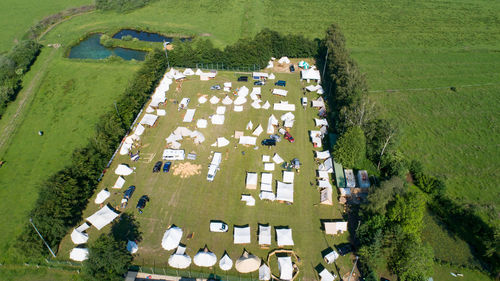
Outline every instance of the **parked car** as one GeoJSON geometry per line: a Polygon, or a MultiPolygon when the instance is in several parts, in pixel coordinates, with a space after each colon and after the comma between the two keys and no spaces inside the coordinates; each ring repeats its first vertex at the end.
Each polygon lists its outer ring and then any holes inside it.
{"type": "Polygon", "coordinates": [[[284,137],[284,138],[290,142],[291,143],[295,142],[294,141],[294,138],[293,137],[289,132],[285,132],[284,137]]]}
{"type": "Polygon", "coordinates": [[[131,185],[124,193],[124,194],[123,198],[121,202],[121,208],[125,208],[127,206],[128,202],[132,196],[135,190],[135,186],[131,185]]]}
{"type": "Polygon", "coordinates": [[[210,232],[227,232],[228,230],[228,225],[225,223],[221,221],[210,221],[210,232]]]}
{"type": "Polygon", "coordinates": [[[248,80],[248,76],[241,76],[239,77],[238,77],[237,81],[240,82],[247,82],[248,80]]]}
{"type": "Polygon", "coordinates": [[[352,252],[352,247],[351,245],[347,243],[343,243],[335,246],[337,248],[338,252],[341,256],[343,256],[351,252],[352,252]]]}
{"type": "Polygon", "coordinates": [[[217,84],[217,85],[210,86],[212,87],[209,89],[214,90],[221,90],[221,86],[217,84]]]}
{"type": "Polygon", "coordinates": [[[256,81],[255,80],[254,85],[262,85],[260,86],[265,85],[265,81],[259,80],[260,81],[256,81]]]}
{"type": "Polygon", "coordinates": [[[143,212],[142,210],[145,208],[146,204],[146,203],[150,201],[149,197],[146,195],[142,195],[144,196],[141,196],[138,202],[136,207],[138,210],[139,214],[142,214],[143,212]]]}
{"type": "Polygon", "coordinates": [[[290,72],[295,72],[295,68],[293,64],[291,64],[289,68],[290,70],[290,72]]]}
{"type": "Polygon", "coordinates": [[[302,97],[301,99],[301,103],[304,108],[307,107],[308,103],[308,101],[307,97],[302,97]]]}
{"type": "Polygon", "coordinates": [[[167,163],[166,161],[163,167],[163,172],[169,172],[170,168],[172,163],[169,161],[167,163]]]}
{"type": "Polygon", "coordinates": [[[156,162],[153,169],[153,173],[156,173],[160,171],[162,166],[162,161],[157,161],[159,162],[156,162]]]}
{"type": "Polygon", "coordinates": [[[276,144],[276,140],[274,139],[264,139],[261,143],[262,145],[267,146],[275,146],[276,144]]]}
{"type": "Polygon", "coordinates": [[[279,80],[276,82],[275,83],[276,86],[280,86],[285,87],[286,85],[286,81],[282,80],[279,80]]]}

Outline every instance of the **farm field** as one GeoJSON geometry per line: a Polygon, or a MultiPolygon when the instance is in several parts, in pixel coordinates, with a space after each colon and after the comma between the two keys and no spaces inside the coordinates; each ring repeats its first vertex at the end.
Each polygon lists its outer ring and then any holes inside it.
{"type": "MultiPolygon", "coordinates": [[[[220,259],[225,250],[234,261],[240,256],[244,248],[265,259],[269,251],[276,248],[275,234],[270,249],[261,249],[258,245],[257,233],[258,223],[268,223],[272,226],[288,226],[292,229],[295,246],[286,248],[294,249],[302,261],[299,265],[303,277],[309,279],[316,278],[313,267],[322,262],[321,252],[337,243],[349,241],[347,233],[337,237],[327,236],[321,231],[321,219],[342,219],[341,206],[335,201],[333,206],[319,205],[320,197],[316,185],[316,165],[314,161],[313,146],[309,139],[309,130],[315,129],[314,119],[317,115],[317,109],[311,108],[303,109],[300,105],[303,83],[299,82],[299,74],[278,74],[277,79],[287,80],[288,96],[279,98],[271,95],[270,90],[275,87],[271,82],[262,87],[262,102],[269,101],[272,107],[268,110],[251,108],[249,96],[243,112],[233,112],[233,105],[226,106],[225,125],[210,125],[203,129],[196,129],[196,121],[200,118],[208,119],[222,103],[215,105],[210,103],[198,104],[197,100],[201,95],[216,96],[222,100],[226,92],[208,90],[213,84],[233,81],[233,88],[245,85],[252,90],[251,82],[236,82],[236,75],[229,72],[220,72],[214,81],[199,81],[198,76],[192,76],[182,84],[182,89],[177,93],[173,84],[167,93],[168,103],[163,107],[167,112],[166,117],[160,117],[154,128],[147,128],[140,141],[142,145],[132,151],[140,150],[141,160],[132,163],[128,155],[117,157],[104,177],[98,189],[108,188],[113,194],[106,202],[113,206],[119,206],[125,190],[129,185],[136,185],[136,190],[126,209],[127,213],[134,214],[139,223],[142,236],[135,262],[144,267],[166,267],[168,258],[172,251],[166,251],[161,246],[161,239],[168,226],[173,224],[182,228],[184,232],[181,242],[187,246],[187,253],[192,256],[206,244],[220,259]],[[265,172],[261,156],[268,155],[272,157],[277,152],[286,162],[298,157],[302,165],[299,173],[295,173],[293,205],[267,201],[258,199],[260,187],[255,190],[245,189],[246,172],[265,172]],[[206,141],[195,146],[192,139],[184,138],[181,143],[186,153],[197,153],[197,159],[192,161],[173,161],[171,172],[165,173],[151,173],[156,161],[162,160],[162,152],[166,145],[165,138],[179,126],[185,126],[191,130],[199,130],[205,137],[206,141]],[[260,145],[261,140],[267,138],[266,129],[269,116],[273,113],[278,119],[287,111],[273,111],[272,103],[285,100],[296,105],[294,125],[289,132],[296,138],[293,144],[283,139],[275,147],[269,148],[260,145]],[[256,128],[260,123],[265,130],[257,139],[257,150],[252,146],[237,145],[237,140],[233,138],[235,130],[242,131],[248,136],[254,130],[244,130],[250,120],[256,128]],[[136,168],[133,174],[125,177],[126,183],[121,190],[111,189],[117,177],[113,171],[122,162],[136,168]],[[249,225],[251,229],[251,244],[233,245],[233,225],[249,225]],[[213,182],[206,181],[209,159],[213,152],[222,152],[222,165],[213,182]],[[179,162],[200,165],[201,173],[184,179],[172,174],[179,162]],[[176,102],[184,97],[190,98],[191,102],[187,107],[196,109],[194,122],[182,123],[184,110],[178,111],[176,102]],[[230,226],[228,233],[210,233],[209,220],[222,220],[230,226]],[[147,195],[151,198],[142,215],[134,207],[142,195],[147,195]],[[247,206],[240,200],[241,194],[251,194],[256,200],[256,206],[247,206]],[[230,141],[230,145],[219,148],[210,146],[218,137],[225,137],[230,141]],[[190,232],[194,237],[190,239],[185,238],[190,232]]],[[[66,236],[60,250],[60,257],[65,259],[74,245],[66,236]]],[[[352,264],[346,255],[338,264],[341,276],[350,271],[352,264]]],[[[275,180],[282,180],[282,168],[278,164],[273,174],[273,187],[276,191],[275,180]]],[[[85,218],[99,208],[92,198],[84,214],[85,218]]],[[[91,239],[96,239],[100,233],[107,232],[109,227],[100,231],[93,228],[88,232],[91,239]]],[[[215,274],[223,275],[223,271],[214,265],[215,274]]],[[[191,270],[209,272],[193,265],[191,270]]],[[[235,270],[228,275],[238,276],[235,270]]],[[[310,99],[318,94],[308,94],[310,99]]],[[[328,265],[329,270],[334,270],[333,265],[328,265]]]]}
{"type": "Polygon", "coordinates": [[[92,4],[93,0],[62,0],[40,1],[35,2],[28,0],[22,0],[18,1],[8,0],[2,0],[0,3],[0,24],[3,28],[0,32],[1,36],[0,45],[0,53],[7,51],[15,44],[16,40],[20,40],[29,29],[32,26],[45,17],[56,13],[68,8],[92,4]]]}

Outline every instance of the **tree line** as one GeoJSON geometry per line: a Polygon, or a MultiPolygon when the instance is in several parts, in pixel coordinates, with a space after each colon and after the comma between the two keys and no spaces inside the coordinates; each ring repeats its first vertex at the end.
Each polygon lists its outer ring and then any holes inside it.
{"type": "Polygon", "coordinates": [[[371,168],[380,174],[381,183],[372,189],[365,204],[360,207],[361,223],[356,235],[361,270],[368,280],[377,280],[377,269],[386,267],[402,280],[425,280],[432,275],[433,256],[432,248],[421,241],[422,222],[426,205],[452,230],[457,233],[475,249],[476,255],[493,275],[499,273],[499,229],[485,222],[473,209],[448,197],[444,180],[424,173],[421,164],[416,161],[409,161],[398,148],[399,129],[395,122],[377,116],[377,108],[368,98],[366,80],[346,48],[345,39],[338,26],[334,24],[327,29],[325,38],[322,42],[317,57],[320,67],[325,69],[323,85],[330,110],[329,118],[335,125],[334,130],[340,135],[334,147],[333,154],[335,160],[350,168],[371,168]],[[405,180],[409,173],[412,178],[409,183],[405,180]]]}
{"type": "MultiPolygon", "coordinates": [[[[82,220],[82,214],[97,185],[101,172],[105,169],[106,165],[142,107],[165,72],[167,65],[165,54],[158,49],[149,54],[141,67],[135,75],[117,103],[117,111],[113,106],[101,116],[96,126],[94,135],[84,147],[77,149],[73,152],[71,164],[51,176],[38,188],[39,196],[29,215],[50,246],[56,248],[65,235],[82,220]]],[[[16,248],[21,259],[41,258],[48,255],[44,245],[31,225],[27,223],[17,241],[16,248]]]]}
{"type": "Polygon", "coordinates": [[[140,8],[145,6],[151,2],[153,0],[96,0],[95,3],[97,9],[100,10],[113,10],[119,12],[125,12],[140,8]]]}
{"type": "Polygon", "coordinates": [[[28,72],[31,66],[40,52],[42,45],[33,40],[24,40],[15,45],[11,51],[6,54],[0,56],[0,118],[2,117],[8,104],[16,99],[17,95],[21,88],[22,78],[26,72],[28,72]]]}
{"type": "Polygon", "coordinates": [[[268,29],[264,29],[251,38],[243,38],[231,45],[226,46],[223,50],[216,48],[209,39],[201,38],[196,38],[191,41],[180,42],[180,39],[175,39],[173,43],[175,47],[168,53],[170,65],[180,67],[195,67],[197,63],[210,64],[210,63],[222,65],[225,67],[238,67],[255,65],[265,67],[271,57],[279,58],[283,56],[294,57],[313,57],[318,52],[318,40],[314,40],[308,39],[301,35],[283,35],[275,31],[268,29]]]}

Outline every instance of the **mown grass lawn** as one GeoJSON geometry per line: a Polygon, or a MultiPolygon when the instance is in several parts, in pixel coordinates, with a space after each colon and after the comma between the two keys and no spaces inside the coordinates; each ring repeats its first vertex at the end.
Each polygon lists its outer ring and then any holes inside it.
{"type": "MultiPolygon", "coordinates": [[[[217,106],[209,103],[198,105],[198,97],[203,94],[224,98],[225,94],[221,91],[210,91],[209,86],[231,80],[235,88],[244,85],[251,88],[253,83],[236,83],[236,74],[224,72],[219,74],[215,81],[199,81],[197,75],[184,82],[180,92],[176,92],[173,86],[167,94],[169,101],[166,105],[167,117],[161,117],[155,127],[147,129],[140,148],[141,160],[135,163],[126,156],[117,157],[109,169],[98,189],[111,187],[117,177],[113,171],[119,163],[127,163],[137,169],[132,175],[125,177],[127,181],[123,190],[111,190],[113,194],[108,201],[113,206],[118,206],[125,188],[134,184],[137,188],[126,211],[134,214],[138,220],[143,237],[135,263],[146,266],[166,267],[168,258],[172,251],[166,251],[161,246],[161,239],[168,226],[174,224],[184,229],[183,243],[187,245],[187,253],[192,256],[206,244],[220,258],[226,250],[234,261],[240,256],[244,248],[265,259],[269,250],[259,248],[257,237],[258,223],[268,223],[273,226],[288,226],[293,229],[294,249],[302,260],[300,267],[304,277],[310,280],[316,278],[313,267],[322,262],[321,251],[338,243],[347,241],[347,234],[335,238],[326,236],[321,230],[321,219],[342,219],[341,208],[336,201],[333,206],[319,205],[320,198],[315,183],[317,166],[314,162],[313,147],[307,132],[314,128],[314,119],[318,110],[311,108],[304,110],[300,105],[303,84],[299,80],[298,74],[281,74],[276,77],[287,81],[288,96],[284,98],[273,97],[269,90],[275,87],[270,83],[262,88],[262,100],[272,103],[283,99],[296,104],[296,121],[290,133],[296,138],[293,144],[283,139],[276,147],[269,149],[260,145],[260,141],[268,136],[264,131],[258,138],[258,149],[236,145],[237,141],[232,136],[235,130],[241,130],[248,136],[252,132],[244,129],[250,119],[256,127],[260,123],[266,130],[268,117],[273,114],[278,118],[286,112],[252,108],[249,101],[244,106],[244,112],[234,112],[232,105],[227,107],[224,125],[210,125],[205,129],[198,129],[207,138],[204,143],[195,146],[190,138],[182,140],[182,150],[197,153],[197,159],[189,162],[201,165],[201,174],[184,179],[174,176],[173,172],[152,174],[152,169],[155,162],[161,159],[166,137],[178,126],[186,126],[194,131],[197,118],[207,118],[215,112],[217,106]],[[288,205],[276,202],[261,201],[258,197],[259,190],[246,190],[245,185],[246,172],[264,172],[262,155],[272,155],[277,152],[287,162],[296,157],[303,163],[299,173],[295,173],[294,196],[294,205],[288,205]],[[233,225],[250,225],[252,233],[252,243],[245,245],[233,245],[233,225]],[[212,183],[206,180],[210,154],[216,150],[224,155],[220,169],[212,183]],[[185,111],[177,111],[177,105],[171,101],[191,97],[189,108],[196,108],[195,121],[188,123],[181,122],[185,111]],[[209,220],[222,220],[230,226],[229,233],[210,233],[209,220]],[[152,199],[141,216],[134,209],[138,199],[146,193],[152,199]],[[224,148],[211,147],[217,137],[226,137],[232,143],[224,148]],[[256,206],[247,206],[240,200],[241,194],[251,194],[256,200],[256,206]],[[185,239],[188,233],[194,233],[194,239],[185,239]]],[[[343,257],[338,264],[342,276],[349,271],[352,265],[348,257],[343,257]]],[[[73,245],[67,237],[59,254],[61,258],[67,258],[67,254],[73,245]]],[[[92,199],[84,216],[88,215],[99,209],[92,199]]],[[[273,174],[273,180],[282,180],[282,170],[278,165],[273,174]]],[[[109,228],[100,232],[93,229],[88,232],[92,240],[109,228]]],[[[277,247],[274,235],[272,249],[277,247]]],[[[192,271],[202,270],[193,265],[192,271]]],[[[223,273],[217,266],[216,274],[223,273]]],[[[180,161],[173,161],[174,166],[180,161]]],[[[309,98],[317,96],[309,94],[309,98]]]]}

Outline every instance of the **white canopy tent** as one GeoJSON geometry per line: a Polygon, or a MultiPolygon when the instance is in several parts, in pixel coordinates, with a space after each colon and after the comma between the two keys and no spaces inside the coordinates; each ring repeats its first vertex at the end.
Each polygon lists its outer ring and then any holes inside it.
{"type": "Polygon", "coordinates": [[[227,271],[231,269],[233,265],[233,262],[227,253],[220,259],[219,264],[219,266],[222,270],[227,271]]]}
{"type": "Polygon", "coordinates": [[[247,202],[246,203],[246,205],[249,206],[255,206],[255,200],[252,195],[244,194],[242,194],[241,197],[241,201],[247,202]]]}
{"type": "Polygon", "coordinates": [[[223,147],[229,145],[230,141],[223,137],[219,137],[218,139],[217,137],[217,147],[223,147]]]}
{"type": "Polygon", "coordinates": [[[317,174],[318,172],[318,177],[319,179],[328,180],[330,179],[329,174],[328,172],[324,171],[319,171],[318,169],[317,174]]]}
{"type": "Polygon", "coordinates": [[[286,183],[293,184],[294,182],[294,172],[290,171],[283,171],[283,182],[286,183]]]}
{"type": "Polygon", "coordinates": [[[285,183],[278,181],[277,183],[276,200],[281,201],[293,203],[293,199],[294,191],[293,184],[285,183]]]}
{"type": "Polygon", "coordinates": [[[234,105],[242,105],[246,103],[247,101],[248,100],[244,97],[239,96],[233,101],[234,105]]]}
{"type": "Polygon", "coordinates": [[[216,264],[217,260],[217,258],[215,254],[209,251],[205,247],[205,250],[200,251],[194,256],[193,260],[195,265],[202,267],[210,267],[216,264]]]}
{"type": "Polygon", "coordinates": [[[97,194],[95,201],[96,204],[100,204],[104,202],[106,199],[110,197],[110,192],[108,190],[104,189],[97,194]]]}
{"type": "Polygon", "coordinates": [[[266,132],[268,134],[274,134],[274,126],[276,126],[278,125],[278,121],[274,115],[271,115],[268,120],[268,124],[266,132]]]}
{"type": "Polygon", "coordinates": [[[266,191],[273,192],[272,185],[272,173],[261,173],[261,191],[266,191]]]}
{"type": "Polygon", "coordinates": [[[314,146],[317,147],[322,147],[322,135],[321,131],[311,130],[310,133],[311,140],[314,146]]]}
{"type": "Polygon", "coordinates": [[[246,188],[249,189],[256,189],[257,187],[258,177],[257,173],[247,172],[246,179],[246,188]]]}
{"type": "Polygon", "coordinates": [[[279,165],[280,164],[284,162],[284,161],[276,152],[273,157],[273,161],[277,164],[279,165]]]}
{"type": "Polygon", "coordinates": [[[205,119],[198,119],[196,124],[197,128],[205,128],[207,127],[208,121],[205,119]]]}
{"type": "Polygon", "coordinates": [[[136,242],[129,240],[128,239],[127,246],[127,251],[131,253],[132,254],[136,253],[138,250],[138,246],[136,242]]]}
{"type": "Polygon", "coordinates": [[[241,86],[243,87],[239,88],[238,92],[238,96],[241,97],[246,97],[248,95],[249,91],[249,89],[245,86],[241,86]]]}
{"type": "Polygon", "coordinates": [[[273,89],[272,92],[273,95],[283,96],[287,96],[287,92],[289,91],[282,89],[273,89]]]}
{"type": "Polygon", "coordinates": [[[263,102],[259,99],[257,100],[256,100],[253,102],[252,102],[251,106],[256,109],[260,109],[261,107],[260,102],[263,102]]]}
{"type": "Polygon", "coordinates": [[[145,127],[139,124],[139,126],[138,124],[134,131],[134,134],[138,136],[141,136],[145,130],[145,127]]]}
{"type": "Polygon", "coordinates": [[[293,266],[292,262],[291,257],[278,257],[278,265],[280,272],[280,279],[283,280],[291,280],[293,277],[293,266]]]}
{"type": "Polygon", "coordinates": [[[224,106],[218,106],[216,110],[216,114],[221,115],[225,114],[226,111],[226,107],[224,106]]]}
{"type": "Polygon", "coordinates": [[[279,228],[281,229],[276,229],[276,237],[278,246],[293,246],[294,244],[292,236],[292,229],[286,228],[279,228]]]}
{"type": "Polygon", "coordinates": [[[241,136],[239,139],[239,144],[248,145],[256,145],[256,141],[257,139],[256,137],[246,136],[241,136]]]}
{"type": "Polygon", "coordinates": [[[231,88],[232,86],[232,82],[224,82],[223,85],[225,87],[231,88]]]}
{"type": "Polygon", "coordinates": [[[262,188],[261,187],[261,192],[259,194],[259,198],[262,200],[266,200],[275,201],[276,197],[274,193],[271,191],[262,190],[262,188]]]}
{"type": "Polygon", "coordinates": [[[253,87],[251,94],[250,92],[250,96],[253,100],[257,100],[259,95],[261,95],[261,87],[253,87]]]}
{"type": "Polygon", "coordinates": [[[334,235],[341,234],[347,231],[348,225],[347,227],[347,222],[341,221],[337,222],[324,222],[325,233],[327,234],[334,235]]]}
{"type": "Polygon", "coordinates": [[[216,114],[211,117],[211,123],[215,125],[223,125],[225,120],[225,116],[223,115],[216,114]]]}
{"type": "Polygon", "coordinates": [[[96,228],[99,230],[101,229],[108,224],[112,222],[115,218],[119,216],[119,214],[114,211],[106,205],[102,208],[86,219],[89,222],[96,228]]]}
{"type": "Polygon", "coordinates": [[[188,123],[192,122],[194,117],[194,115],[196,111],[196,109],[187,109],[185,116],[184,114],[183,122],[188,123]]]}
{"type": "Polygon", "coordinates": [[[183,232],[181,228],[174,226],[172,226],[164,233],[161,244],[164,249],[166,250],[170,250],[174,249],[178,247],[183,234],[183,232]]]}
{"type": "Polygon", "coordinates": [[[276,111],[295,111],[295,104],[289,104],[288,101],[280,101],[280,103],[274,103],[273,108],[276,111]]]}
{"type": "Polygon", "coordinates": [[[305,70],[301,70],[300,74],[301,78],[299,79],[304,80],[306,80],[308,84],[311,80],[312,80],[316,82],[319,82],[321,79],[320,71],[316,69],[312,68],[305,70]]]}
{"type": "Polygon", "coordinates": [[[234,229],[234,234],[233,236],[234,240],[234,244],[246,244],[251,243],[251,231],[249,226],[245,227],[239,227],[235,226],[234,229]]]}
{"type": "Polygon", "coordinates": [[[157,109],[156,112],[157,115],[160,116],[166,116],[166,110],[162,109],[157,109]]]}
{"type": "Polygon", "coordinates": [[[262,162],[270,162],[270,158],[271,159],[269,155],[262,155],[262,162]]]}
{"type": "Polygon", "coordinates": [[[267,100],[262,106],[261,108],[266,110],[270,108],[270,104],[267,100]]]}
{"type": "Polygon", "coordinates": [[[257,136],[259,136],[263,131],[263,129],[261,125],[259,124],[257,128],[253,131],[252,135],[257,136]]]}
{"type": "Polygon", "coordinates": [[[233,100],[227,96],[222,100],[222,104],[227,105],[229,105],[233,103],[233,100]]]}
{"type": "Polygon", "coordinates": [[[143,118],[141,119],[140,124],[144,125],[153,126],[155,124],[158,117],[157,115],[149,114],[145,114],[143,118]]]}
{"type": "Polygon", "coordinates": [[[261,225],[259,225],[259,235],[258,237],[259,241],[259,245],[271,245],[271,226],[261,225]]]}
{"type": "Polygon", "coordinates": [[[315,151],[316,155],[316,158],[322,160],[323,160],[327,159],[331,157],[330,152],[327,150],[323,151],[315,151]]]}
{"type": "Polygon", "coordinates": [[[88,259],[89,254],[89,250],[86,248],[73,248],[70,253],[70,259],[76,261],[80,261],[80,262],[85,260],[88,259]]]}
{"type": "Polygon", "coordinates": [[[71,240],[72,240],[74,244],[83,244],[87,242],[89,237],[87,233],[82,232],[77,229],[74,229],[71,234],[71,240]]]}
{"type": "Polygon", "coordinates": [[[333,173],[333,163],[331,158],[327,158],[323,163],[318,166],[318,170],[325,171],[329,173],[333,173]]]}
{"type": "Polygon", "coordinates": [[[123,164],[119,164],[115,170],[115,174],[122,176],[126,176],[132,174],[132,173],[134,170],[127,165],[123,164]]]}
{"type": "Polygon", "coordinates": [[[315,118],[315,121],[316,127],[327,126],[328,126],[328,121],[325,119],[319,119],[315,118]]]}
{"type": "Polygon", "coordinates": [[[274,171],[275,169],[275,163],[264,163],[264,170],[267,171],[274,171]]]}
{"type": "Polygon", "coordinates": [[[325,104],[322,98],[317,99],[319,100],[312,100],[312,107],[318,108],[325,107],[325,104]]]}
{"type": "Polygon", "coordinates": [[[206,103],[208,100],[206,95],[204,95],[200,97],[199,96],[198,101],[201,105],[202,104],[206,103]]]}
{"type": "Polygon", "coordinates": [[[211,104],[215,104],[219,103],[220,100],[221,99],[215,96],[212,96],[209,101],[210,101],[211,104]]]}

